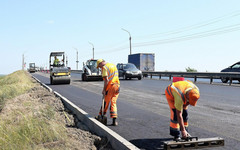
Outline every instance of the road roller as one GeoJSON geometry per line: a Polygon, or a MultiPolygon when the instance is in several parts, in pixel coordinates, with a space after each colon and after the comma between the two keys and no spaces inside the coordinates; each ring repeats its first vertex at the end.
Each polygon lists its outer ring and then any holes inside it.
{"type": "Polygon", "coordinates": [[[70,72],[70,68],[65,65],[65,53],[63,52],[51,52],[50,55],[49,63],[50,67],[49,66],[50,72],[50,84],[70,84],[70,76],[71,78],[70,72]]]}

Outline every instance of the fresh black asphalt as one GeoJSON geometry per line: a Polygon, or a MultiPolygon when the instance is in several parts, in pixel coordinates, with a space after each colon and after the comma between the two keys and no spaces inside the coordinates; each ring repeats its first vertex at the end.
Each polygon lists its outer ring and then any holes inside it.
{"type": "MultiPolygon", "coordinates": [[[[111,125],[107,126],[129,141],[141,149],[152,150],[163,149],[163,141],[170,140],[171,136],[169,134],[169,117],[157,114],[150,109],[143,106],[151,107],[152,103],[149,99],[141,100],[139,106],[129,102],[125,99],[125,95],[121,96],[121,94],[129,94],[125,92],[121,93],[120,91],[120,95],[117,104],[118,108],[119,122],[119,126],[115,127],[111,125]],[[141,107],[141,101],[149,101],[149,105],[143,104],[141,107]]],[[[49,78],[45,77],[40,74],[32,74],[42,82],[68,99],[85,111],[91,116],[96,116],[100,108],[101,102],[101,94],[80,88],[76,86],[70,85],[49,85],[49,78]]],[[[201,94],[201,99],[205,100],[206,104],[217,103],[227,103],[231,105],[239,106],[240,104],[239,87],[234,87],[224,86],[205,84],[197,84],[200,90],[201,94]]],[[[125,87],[131,88],[140,94],[153,92],[163,96],[165,88],[171,81],[145,80],[121,80],[121,90],[125,87]]],[[[215,137],[219,136],[225,139],[225,147],[212,148],[215,149],[239,149],[240,143],[239,139],[233,139],[229,137],[225,137],[222,135],[215,132],[211,132],[202,128],[194,127],[192,127],[190,123],[190,130],[192,135],[199,135],[202,137],[215,137]]],[[[71,82],[83,82],[75,77],[76,78],[71,82]]],[[[137,100],[137,95],[131,95],[132,98],[137,100]]],[[[111,124],[111,121],[108,115],[108,124],[111,124]]],[[[202,122],[203,127],[204,126],[205,122],[202,122]]],[[[239,113],[237,109],[235,113],[239,113]]],[[[190,115],[190,121],[191,119],[191,113],[190,115]]],[[[205,120],[207,125],[207,120],[205,120]]]]}

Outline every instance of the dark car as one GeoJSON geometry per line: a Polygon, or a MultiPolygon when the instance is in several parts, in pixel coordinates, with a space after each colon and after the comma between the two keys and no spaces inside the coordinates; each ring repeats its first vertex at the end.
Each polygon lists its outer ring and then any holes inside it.
{"type": "MultiPolygon", "coordinates": [[[[240,62],[238,62],[230,66],[229,67],[222,70],[220,71],[223,72],[240,72],[240,62]]],[[[227,83],[229,79],[230,78],[221,78],[221,79],[223,83],[227,83]]],[[[240,83],[240,78],[234,78],[231,80],[238,80],[240,83]]]]}
{"type": "Polygon", "coordinates": [[[138,80],[141,80],[142,78],[142,71],[141,71],[138,69],[137,69],[135,65],[131,63],[124,64],[122,63],[118,63],[117,66],[117,68],[119,72],[119,77],[122,77],[124,79],[138,78],[138,80]]]}

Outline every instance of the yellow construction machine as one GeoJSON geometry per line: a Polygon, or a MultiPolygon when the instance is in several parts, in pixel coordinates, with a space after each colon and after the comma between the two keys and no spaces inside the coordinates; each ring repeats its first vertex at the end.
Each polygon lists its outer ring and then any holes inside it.
{"type": "Polygon", "coordinates": [[[50,68],[49,66],[50,72],[50,84],[70,84],[70,68],[65,65],[65,53],[63,52],[51,52],[50,55],[49,62],[50,68]]]}

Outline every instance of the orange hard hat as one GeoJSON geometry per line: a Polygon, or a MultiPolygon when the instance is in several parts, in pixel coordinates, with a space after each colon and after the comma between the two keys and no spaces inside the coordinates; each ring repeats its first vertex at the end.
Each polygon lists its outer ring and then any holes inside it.
{"type": "Polygon", "coordinates": [[[195,106],[197,102],[197,101],[200,97],[200,94],[198,89],[194,88],[192,89],[188,92],[189,100],[189,104],[193,106],[195,106]]]}

